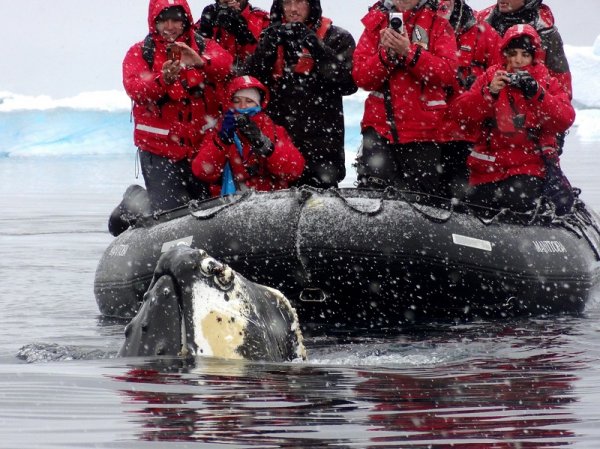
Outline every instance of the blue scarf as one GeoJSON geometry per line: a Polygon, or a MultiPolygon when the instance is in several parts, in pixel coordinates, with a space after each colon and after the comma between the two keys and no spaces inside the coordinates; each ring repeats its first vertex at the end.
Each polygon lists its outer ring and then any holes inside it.
{"type": "MultiPolygon", "coordinates": [[[[234,179],[231,167],[229,162],[226,162],[223,172],[222,179],[221,196],[224,196],[236,193],[237,189],[234,179]]],[[[236,113],[245,114],[251,117],[255,115],[262,110],[260,106],[253,107],[240,109],[235,109],[236,113]]],[[[243,156],[243,147],[238,135],[236,131],[234,134],[233,140],[240,155],[243,156]]]]}

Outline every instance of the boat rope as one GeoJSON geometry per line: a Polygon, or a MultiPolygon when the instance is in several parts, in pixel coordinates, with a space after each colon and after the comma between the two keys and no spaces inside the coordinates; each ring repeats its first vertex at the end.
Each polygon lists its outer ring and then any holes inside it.
{"type": "Polygon", "coordinates": [[[600,260],[600,230],[594,219],[584,203],[577,199],[576,200],[571,213],[564,216],[558,217],[560,221],[560,225],[570,230],[580,238],[584,237],[594,252],[597,260],[600,260]],[[598,238],[593,239],[589,230],[590,227],[598,238]]]}
{"type": "MultiPolygon", "coordinates": [[[[401,191],[396,191],[401,199],[407,203],[412,209],[427,219],[433,222],[438,223],[445,223],[449,221],[454,214],[454,204],[450,199],[449,206],[446,216],[436,216],[431,213],[427,212],[425,208],[433,207],[437,210],[441,209],[434,206],[429,206],[425,204],[420,204],[423,198],[428,198],[428,195],[420,196],[422,195],[416,193],[414,199],[410,199],[405,192],[401,191]]],[[[390,189],[397,190],[389,187],[386,190],[390,189]]]]}
{"type": "Polygon", "coordinates": [[[376,209],[372,210],[362,210],[359,208],[352,205],[348,200],[348,198],[344,197],[340,191],[336,189],[332,189],[331,191],[335,196],[339,198],[344,206],[350,210],[359,214],[371,217],[375,216],[383,212],[383,208],[384,204],[383,198],[378,198],[378,205],[376,209]]]}
{"type": "Polygon", "coordinates": [[[206,220],[214,217],[219,213],[248,199],[255,192],[252,190],[247,190],[240,194],[229,195],[221,198],[221,204],[214,207],[206,208],[200,207],[205,205],[194,200],[189,202],[188,208],[191,215],[200,220],[206,220]]]}
{"type": "Polygon", "coordinates": [[[555,226],[561,227],[570,232],[580,239],[585,239],[592,250],[597,260],[600,260],[600,229],[583,202],[577,199],[570,213],[561,216],[556,215],[556,209],[553,203],[548,201],[538,201],[534,210],[526,213],[517,213],[507,208],[501,209],[489,219],[476,213],[475,215],[483,224],[488,225],[495,223],[499,224],[505,222],[502,217],[508,217],[508,221],[518,221],[527,226],[530,226],[541,223],[549,223],[555,226]],[[597,235],[596,239],[592,238],[592,234],[597,235]],[[590,233],[590,227],[594,231],[590,233]]]}

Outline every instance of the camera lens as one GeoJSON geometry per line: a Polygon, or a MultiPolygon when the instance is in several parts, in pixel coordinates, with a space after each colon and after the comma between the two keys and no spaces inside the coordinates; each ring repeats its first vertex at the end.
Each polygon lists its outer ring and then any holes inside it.
{"type": "Polygon", "coordinates": [[[402,20],[399,18],[397,17],[393,17],[390,22],[390,26],[394,31],[398,32],[402,26],[402,20]]]}

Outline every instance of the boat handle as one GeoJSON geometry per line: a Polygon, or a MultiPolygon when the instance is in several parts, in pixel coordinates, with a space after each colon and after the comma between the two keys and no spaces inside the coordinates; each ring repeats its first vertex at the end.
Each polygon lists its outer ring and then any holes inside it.
{"type": "Polygon", "coordinates": [[[318,288],[305,288],[300,294],[299,299],[303,302],[325,302],[327,298],[327,294],[322,289],[318,288]]]}

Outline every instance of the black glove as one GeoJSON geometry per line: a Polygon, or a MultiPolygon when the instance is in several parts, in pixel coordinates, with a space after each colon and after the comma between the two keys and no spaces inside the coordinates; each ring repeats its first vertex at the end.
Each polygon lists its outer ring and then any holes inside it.
{"type": "Polygon", "coordinates": [[[277,51],[277,47],[281,44],[280,33],[280,26],[275,25],[267,28],[263,31],[260,37],[259,46],[262,52],[268,57],[276,55],[277,51]]]}
{"type": "Polygon", "coordinates": [[[273,152],[274,148],[273,144],[269,138],[265,136],[254,122],[252,122],[248,116],[244,114],[241,114],[236,117],[236,123],[238,131],[245,137],[248,139],[253,150],[258,154],[265,157],[269,157],[273,152]]]}
{"type": "Polygon", "coordinates": [[[256,40],[248,28],[246,20],[242,17],[240,13],[232,8],[226,8],[220,7],[218,10],[215,22],[217,26],[221,27],[236,36],[236,40],[241,44],[254,43],[256,40]]]}
{"type": "Polygon", "coordinates": [[[476,80],[477,78],[474,74],[466,75],[464,74],[459,71],[457,78],[460,86],[464,88],[465,90],[469,90],[476,80]]]}
{"type": "Polygon", "coordinates": [[[308,34],[309,30],[305,24],[301,22],[291,22],[281,26],[279,32],[281,40],[285,45],[289,43],[293,44],[297,44],[301,43],[306,36],[308,34]]]}
{"type": "Polygon", "coordinates": [[[239,15],[236,11],[231,8],[227,7],[219,6],[216,13],[215,24],[229,31],[233,32],[236,26],[239,22],[239,15]]]}
{"type": "Polygon", "coordinates": [[[518,85],[517,87],[522,91],[526,99],[530,99],[534,97],[538,92],[539,86],[537,82],[529,73],[524,71],[519,74],[520,75],[518,85]]]}
{"type": "Polygon", "coordinates": [[[236,121],[234,111],[228,110],[225,114],[218,133],[219,137],[223,143],[228,144],[232,144],[234,141],[234,134],[236,130],[236,121]]]}
{"type": "Polygon", "coordinates": [[[324,44],[317,36],[313,30],[308,30],[308,31],[303,40],[303,46],[308,49],[311,54],[315,59],[321,56],[325,53],[324,44]]]}
{"type": "Polygon", "coordinates": [[[303,50],[303,41],[309,30],[303,23],[297,22],[293,22],[280,26],[279,33],[280,40],[284,48],[284,58],[287,66],[292,66],[298,63],[299,58],[303,50]]]}

